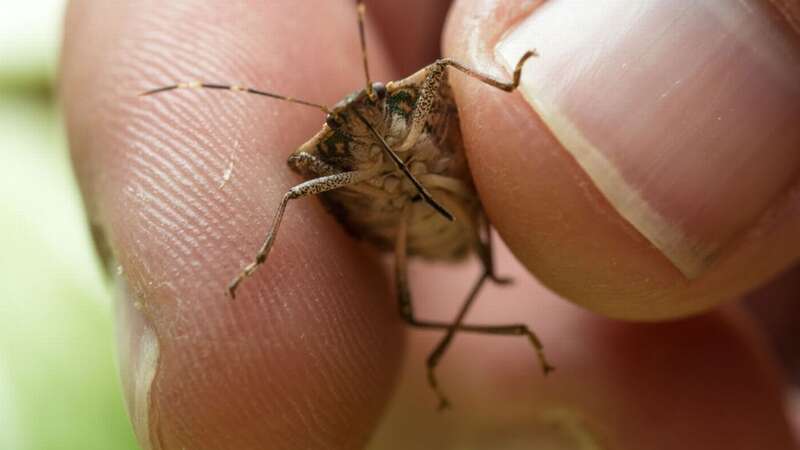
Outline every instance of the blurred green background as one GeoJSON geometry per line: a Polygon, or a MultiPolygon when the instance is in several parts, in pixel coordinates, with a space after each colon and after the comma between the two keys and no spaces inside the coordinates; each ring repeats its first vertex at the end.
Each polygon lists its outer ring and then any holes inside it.
{"type": "Polygon", "coordinates": [[[54,85],[65,0],[0,0],[0,147],[0,275],[0,445],[0,450],[137,449],[124,408],[115,359],[110,291],[94,254],[76,183],[72,173],[54,85]]]}

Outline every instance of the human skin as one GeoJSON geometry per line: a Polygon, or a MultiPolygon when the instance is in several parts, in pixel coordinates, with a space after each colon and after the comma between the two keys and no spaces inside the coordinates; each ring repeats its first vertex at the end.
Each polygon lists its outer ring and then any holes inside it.
{"type": "MultiPolygon", "coordinates": [[[[323,119],[318,111],[256,97],[223,92],[178,92],[150,98],[135,96],[147,88],[193,79],[239,82],[329,105],[363,84],[353,7],[350,1],[228,3],[220,10],[218,2],[97,2],[73,0],[67,15],[61,85],[74,166],[100,247],[107,241],[117,275],[120,365],[128,407],[139,442],[148,449],[362,448],[372,437],[371,448],[465,448],[547,444],[570,448],[723,449],[794,448],[783,406],[786,386],[767,347],[747,316],[729,304],[795,263],[800,252],[800,204],[796,177],[765,209],[764,216],[718,250],[718,261],[690,280],[604,197],[568,151],[519,94],[498,93],[460,75],[451,76],[461,115],[467,153],[484,207],[514,256],[503,248],[498,255],[499,272],[515,277],[513,288],[488,287],[468,319],[501,323],[522,320],[536,328],[557,371],[542,378],[530,348],[522,340],[459,335],[442,364],[440,377],[455,409],[442,415],[434,412],[435,399],[424,383],[423,360],[440,335],[421,331],[404,339],[405,329],[396,314],[390,279],[374,251],[348,237],[316,200],[293,201],[268,263],[243,284],[234,302],[223,295],[226,283],[256,251],[278,202],[286,189],[301,180],[286,168],[285,157],[318,129],[323,119]],[[653,321],[703,312],[699,317],[655,324],[614,322],[602,316],[653,321]],[[536,158],[519,157],[520,142],[532,148],[536,158]],[[532,273],[561,297],[532,280],[532,273]]],[[[370,63],[375,80],[397,79],[431,61],[445,8],[417,0],[398,12],[395,2],[370,2],[368,16],[370,63]],[[395,26],[406,19],[417,27],[395,26]]],[[[456,1],[443,34],[445,55],[500,76],[508,76],[489,51],[504,30],[532,11],[525,1],[456,1]]],[[[476,273],[475,267],[420,264],[411,267],[412,290],[420,316],[450,318],[476,273]]],[[[694,234],[707,237],[706,225],[694,234]]]]}

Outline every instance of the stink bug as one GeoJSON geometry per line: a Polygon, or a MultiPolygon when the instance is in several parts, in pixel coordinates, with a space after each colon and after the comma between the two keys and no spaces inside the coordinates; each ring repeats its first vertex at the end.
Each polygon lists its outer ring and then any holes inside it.
{"type": "Polygon", "coordinates": [[[227,294],[234,297],[240,284],[266,260],[272,247],[287,205],[291,200],[318,194],[323,203],[352,234],[395,254],[395,283],[401,318],[412,326],[446,331],[445,335],[427,359],[428,381],[438,397],[440,409],[449,405],[435,378],[435,368],[457,331],[505,335],[525,335],[533,345],[544,372],[551,371],[538,337],[523,324],[497,325],[479,325],[464,323],[466,313],[487,279],[501,284],[509,281],[497,277],[493,267],[489,225],[472,182],[465,158],[457,109],[448,79],[448,68],[453,68],[479,81],[510,93],[518,87],[523,66],[536,52],[528,51],[518,61],[511,82],[501,81],[446,58],[440,59],[404,79],[384,84],[370,80],[364,28],[364,0],[356,0],[359,33],[366,81],[365,88],[350,94],[331,108],[318,104],[243,86],[195,81],[156,88],[142,94],[149,95],[185,88],[239,91],[317,108],[327,114],[326,121],[319,132],[288,157],[288,166],[308,180],[289,189],[278,206],[265,239],[252,262],[232,279],[227,294]],[[416,255],[431,259],[452,260],[463,258],[474,251],[483,264],[483,271],[452,322],[427,321],[414,316],[407,276],[407,257],[416,255]]]}

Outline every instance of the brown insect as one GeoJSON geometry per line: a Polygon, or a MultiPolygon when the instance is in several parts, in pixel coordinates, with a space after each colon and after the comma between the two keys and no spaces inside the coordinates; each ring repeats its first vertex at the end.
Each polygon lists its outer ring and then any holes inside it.
{"type": "Polygon", "coordinates": [[[349,232],[387,251],[394,251],[396,292],[401,317],[412,326],[447,331],[427,360],[428,381],[439,399],[440,409],[449,405],[435,378],[435,368],[457,331],[505,335],[525,335],[533,345],[545,374],[554,368],[545,359],[540,339],[523,324],[479,325],[462,323],[466,314],[487,279],[502,284],[510,282],[494,273],[489,224],[472,183],[464,153],[458,114],[447,75],[450,67],[491,86],[511,93],[518,87],[523,65],[536,51],[526,51],[517,64],[511,82],[501,81],[446,58],[440,59],[404,79],[384,84],[370,80],[363,23],[365,12],[364,0],[356,0],[358,24],[367,87],[347,96],[332,108],[298,99],[241,86],[200,82],[181,83],[146,91],[143,96],[184,88],[198,88],[240,91],[318,108],[327,114],[326,122],[318,133],[288,157],[288,166],[308,180],[289,189],[279,205],[265,239],[254,259],[229,283],[228,294],[233,298],[241,282],[267,259],[289,201],[311,195],[319,195],[323,203],[349,232]],[[452,323],[423,320],[414,316],[407,276],[407,257],[416,255],[432,259],[453,260],[463,258],[475,251],[483,264],[483,271],[452,323]]]}

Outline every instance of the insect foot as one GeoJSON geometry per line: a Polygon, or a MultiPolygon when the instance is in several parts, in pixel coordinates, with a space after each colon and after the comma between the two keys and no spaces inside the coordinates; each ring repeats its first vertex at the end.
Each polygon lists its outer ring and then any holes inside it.
{"type": "Polygon", "coordinates": [[[427,375],[429,384],[434,392],[438,399],[438,403],[437,410],[441,412],[452,408],[452,406],[445,394],[442,391],[438,383],[438,381],[435,375],[434,368],[429,362],[427,369],[427,375]]]}

